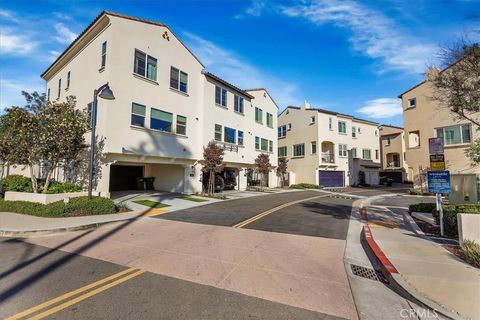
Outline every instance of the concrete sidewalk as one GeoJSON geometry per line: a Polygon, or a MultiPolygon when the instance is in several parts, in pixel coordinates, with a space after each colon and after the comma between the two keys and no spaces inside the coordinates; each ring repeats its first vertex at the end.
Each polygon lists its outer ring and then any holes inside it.
{"type": "Polygon", "coordinates": [[[408,214],[406,210],[399,208],[389,209],[371,205],[368,209],[368,222],[372,235],[379,247],[397,270],[399,274],[392,274],[393,280],[410,294],[422,302],[437,310],[436,306],[446,311],[451,312],[452,318],[461,319],[480,319],[480,270],[469,265],[448,251],[440,245],[432,241],[421,232],[408,214]]]}

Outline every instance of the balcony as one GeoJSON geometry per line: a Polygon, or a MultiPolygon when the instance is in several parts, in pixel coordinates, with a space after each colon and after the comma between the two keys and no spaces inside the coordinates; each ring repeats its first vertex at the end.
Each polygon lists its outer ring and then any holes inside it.
{"type": "Polygon", "coordinates": [[[219,142],[216,144],[221,147],[226,151],[233,152],[238,152],[239,148],[238,145],[233,144],[229,143],[225,143],[219,142]]]}
{"type": "Polygon", "coordinates": [[[400,154],[398,153],[387,153],[386,158],[386,168],[390,168],[391,169],[396,168],[400,168],[400,154]]]}
{"type": "Polygon", "coordinates": [[[334,164],[335,162],[335,150],[334,143],[330,141],[323,141],[321,144],[321,163],[324,164],[334,164]]]}
{"type": "Polygon", "coordinates": [[[335,163],[334,153],[324,152],[322,152],[321,155],[321,162],[324,163],[331,163],[331,164],[335,163]]]}

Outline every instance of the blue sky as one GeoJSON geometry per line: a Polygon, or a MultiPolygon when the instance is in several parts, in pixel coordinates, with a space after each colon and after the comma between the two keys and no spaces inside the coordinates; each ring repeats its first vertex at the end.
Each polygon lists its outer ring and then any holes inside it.
{"type": "Polygon", "coordinates": [[[2,0],[0,7],[0,112],[7,106],[24,104],[19,91],[45,90],[40,75],[68,44],[104,9],[167,23],[200,58],[208,70],[243,88],[267,87],[282,109],[288,105],[301,105],[306,99],[312,106],[329,109],[388,124],[402,125],[401,107],[397,98],[399,94],[423,80],[423,74],[429,65],[438,64],[438,48],[450,45],[462,36],[477,42],[480,36],[480,21],[473,18],[480,15],[480,1],[445,1],[399,0],[365,1],[350,0],[236,1],[219,0],[211,1],[190,0],[148,1],[44,1],[2,0]]]}

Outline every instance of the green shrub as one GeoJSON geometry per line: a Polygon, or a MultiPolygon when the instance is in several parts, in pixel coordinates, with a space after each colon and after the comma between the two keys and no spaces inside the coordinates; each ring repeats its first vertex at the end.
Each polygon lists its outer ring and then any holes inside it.
{"type": "Polygon", "coordinates": [[[409,194],[412,195],[422,195],[422,191],[418,189],[412,188],[409,189],[409,194]]]}
{"type": "Polygon", "coordinates": [[[323,187],[324,186],[314,184],[304,183],[300,183],[298,184],[293,184],[288,187],[291,189],[322,189],[323,187]]]}
{"type": "Polygon", "coordinates": [[[468,263],[475,267],[480,268],[480,245],[470,240],[464,240],[463,243],[464,249],[463,249],[467,263],[468,263]]]}
{"type": "MultiPolygon", "coordinates": [[[[444,230],[446,235],[452,237],[456,237],[458,234],[457,213],[461,213],[476,214],[480,214],[480,204],[463,204],[461,205],[443,205],[444,230]]],[[[435,208],[432,212],[433,217],[438,225],[440,221],[439,213],[435,208]]]]}
{"type": "MultiPolygon", "coordinates": [[[[24,176],[18,175],[10,175],[1,180],[0,182],[3,186],[3,190],[6,191],[29,192],[33,192],[32,184],[30,178],[24,176]]],[[[51,181],[47,193],[50,194],[54,194],[76,192],[80,192],[84,189],[80,185],[72,183],[64,183],[55,181],[51,181]]],[[[44,189],[45,179],[38,179],[39,192],[42,193],[44,189]]]]}
{"type": "Polygon", "coordinates": [[[409,212],[425,212],[432,213],[436,208],[436,204],[434,203],[416,203],[418,204],[413,204],[409,205],[409,212]]]}
{"type": "MultiPolygon", "coordinates": [[[[68,193],[77,192],[81,192],[83,189],[80,185],[72,183],[64,183],[53,181],[50,185],[47,192],[49,194],[68,193]]],[[[42,187],[42,192],[43,190],[43,185],[42,187]]]]}
{"type": "Polygon", "coordinates": [[[50,217],[61,217],[76,216],[93,215],[112,214],[118,211],[113,201],[114,200],[100,197],[95,197],[90,200],[86,197],[79,197],[75,198],[71,198],[66,205],[63,200],[45,205],[37,203],[24,201],[0,201],[0,212],[12,212],[37,216],[50,217]]]}
{"type": "Polygon", "coordinates": [[[30,192],[33,192],[32,188],[31,179],[27,177],[20,175],[10,175],[1,180],[1,184],[3,185],[4,191],[30,192]]]}

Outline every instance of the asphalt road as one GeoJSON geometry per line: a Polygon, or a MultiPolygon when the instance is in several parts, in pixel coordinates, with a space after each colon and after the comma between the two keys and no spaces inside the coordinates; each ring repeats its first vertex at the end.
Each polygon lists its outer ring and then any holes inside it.
{"type": "MultiPolygon", "coordinates": [[[[123,283],[113,286],[82,301],[58,310],[54,308],[64,303],[73,301],[76,295],[29,314],[26,319],[51,309],[47,319],[248,319],[339,319],[331,316],[244,295],[212,287],[151,273],[145,272],[123,283]]],[[[94,282],[127,269],[126,267],[103,261],[66,253],[26,243],[16,239],[1,239],[0,244],[0,318],[6,318],[94,282]]],[[[92,292],[96,287],[87,292],[92,292]]]]}

